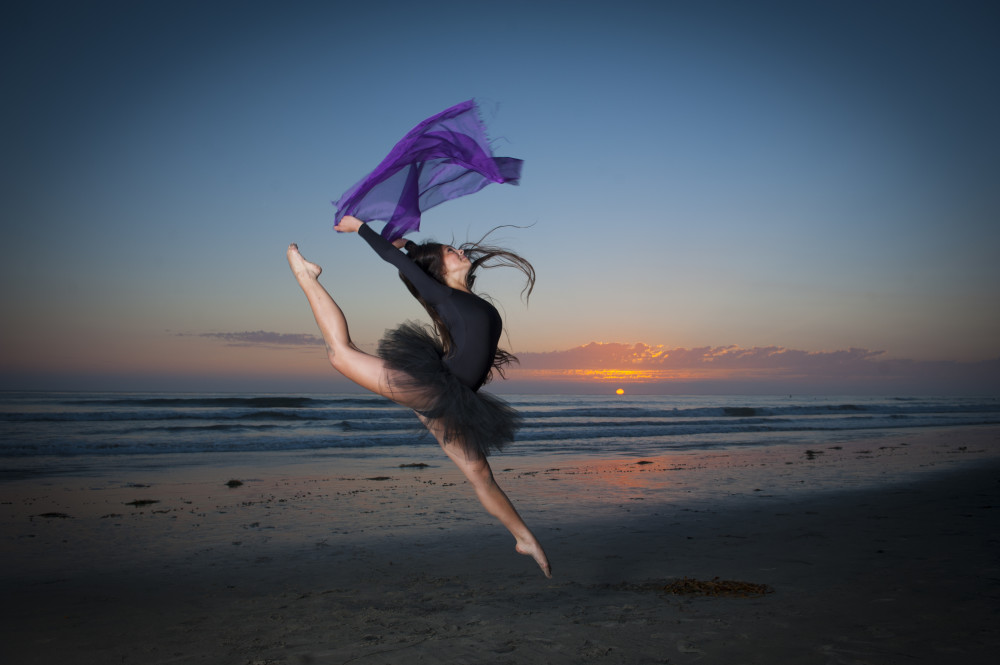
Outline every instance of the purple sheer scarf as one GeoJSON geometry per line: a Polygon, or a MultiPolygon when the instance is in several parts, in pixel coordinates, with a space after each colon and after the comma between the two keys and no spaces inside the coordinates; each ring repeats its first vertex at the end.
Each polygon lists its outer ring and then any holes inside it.
{"type": "Polygon", "coordinates": [[[519,184],[522,160],[493,156],[474,100],[469,100],[448,109],[420,123],[398,142],[377,168],[350,189],[335,203],[337,223],[345,215],[352,215],[364,221],[384,220],[388,222],[380,234],[390,242],[418,229],[422,212],[443,202],[476,192],[492,182],[519,184]]]}

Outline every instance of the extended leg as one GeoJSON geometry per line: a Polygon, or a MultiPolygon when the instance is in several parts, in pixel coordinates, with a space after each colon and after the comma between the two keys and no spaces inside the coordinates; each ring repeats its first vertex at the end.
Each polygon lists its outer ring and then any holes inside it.
{"type": "Polygon", "coordinates": [[[346,319],[340,308],[318,280],[322,267],[308,261],[300,254],[297,245],[293,244],[288,247],[287,256],[291,269],[308,300],[327,347],[328,358],[333,367],[349,379],[369,390],[411,408],[421,408],[420,395],[390,388],[386,379],[386,368],[383,359],[359,350],[351,340],[346,319]]]}
{"type": "Polygon", "coordinates": [[[453,443],[444,443],[442,428],[421,415],[420,418],[439,442],[447,455],[456,464],[473,486],[479,500],[485,509],[502,523],[514,537],[516,541],[515,549],[518,553],[532,557],[547,577],[552,577],[551,568],[543,549],[533,534],[520,516],[507,496],[496,482],[487,459],[468,459],[461,447],[453,443]]]}

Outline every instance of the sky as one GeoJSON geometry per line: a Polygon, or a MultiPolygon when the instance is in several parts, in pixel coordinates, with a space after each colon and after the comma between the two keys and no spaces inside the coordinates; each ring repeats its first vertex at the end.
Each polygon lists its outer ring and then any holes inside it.
{"type": "Polygon", "coordinates": [[[477,285],[503,305],[506,345],[522,364],[497,391],[757,392],[1000,393],[1000,167],[998,10],[989,2],[771,2],[707,1],[348,3],[344,2],[27,2],[6,13],[2,34],[2,242],[0,246],[0,389],[338,391],[348,387],[327,365],[308,307],[284,260],[289,241],[324,268],[323,281],[347,314],[355,342],[371,351],[384,330],[406,319],[427,320],[395,275],[358,237],[332,232],[333,200],[378,164],[395,142],[421,120],[465,99],[477,99],[497,154],[525,160],[520,186],[497,185],[426,212],[417,239],[464,242],[503,224],[495,238],[532,261],[539,275],[535,292],[525,304],[516,273],[485,272],[477,285]]]}

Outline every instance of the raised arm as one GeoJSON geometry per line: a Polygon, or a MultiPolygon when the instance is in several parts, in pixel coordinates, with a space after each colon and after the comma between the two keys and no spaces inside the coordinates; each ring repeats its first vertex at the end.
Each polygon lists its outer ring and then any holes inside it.
{"type": "Polygon", "coordinates": [[[417,289],[423,299],[429,303],[434,303],[447,296],[449,292],[449,288],[426,273],[410,260],[408,256],[394,244],[387,241],[379,234],[362,221],[352,216],[345,216],[334,228],[341,232],[357,232],[382,259],[396,267],[417,289]]]}

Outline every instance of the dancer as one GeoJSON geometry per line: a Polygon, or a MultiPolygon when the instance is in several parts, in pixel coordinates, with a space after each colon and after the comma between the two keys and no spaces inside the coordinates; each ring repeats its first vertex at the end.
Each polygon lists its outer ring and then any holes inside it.
{"type": "Polygon", "coordinates": [[[486,456],[512,440],[520,420],[516,411],[499,398],[478,390],[496,370],[499,374],[514,357],[497,347],[503,322],[493,306],[471,292],[477,268],[493,265],[515,266],[526,273],[528,294],[534,282],[534,271],[526,260],[506,250],[472,244],[458,248],[432,243],[418,244],[400,239],[390,243],[359,219],[345,214],[334,228],[342,232],[357,232],[379,256],[396,267],[410,291],[427,310],[435,324],[437,338],[422,326],[408,322],[389,332],[380,343],[377,356],[365,353],[352,344],[343,312],[318,280],[322,267],[306,260],[293,243],[286,252],[291,269],[307,298],[326,343],[329,360],[335,369],[362,387],[414,410],[418,417],[473,486],[481,504],[507,528],[516,540],[516,552],[532,557],[548,578],[552,570],[542,547],[495,480],[486,456]]]}

